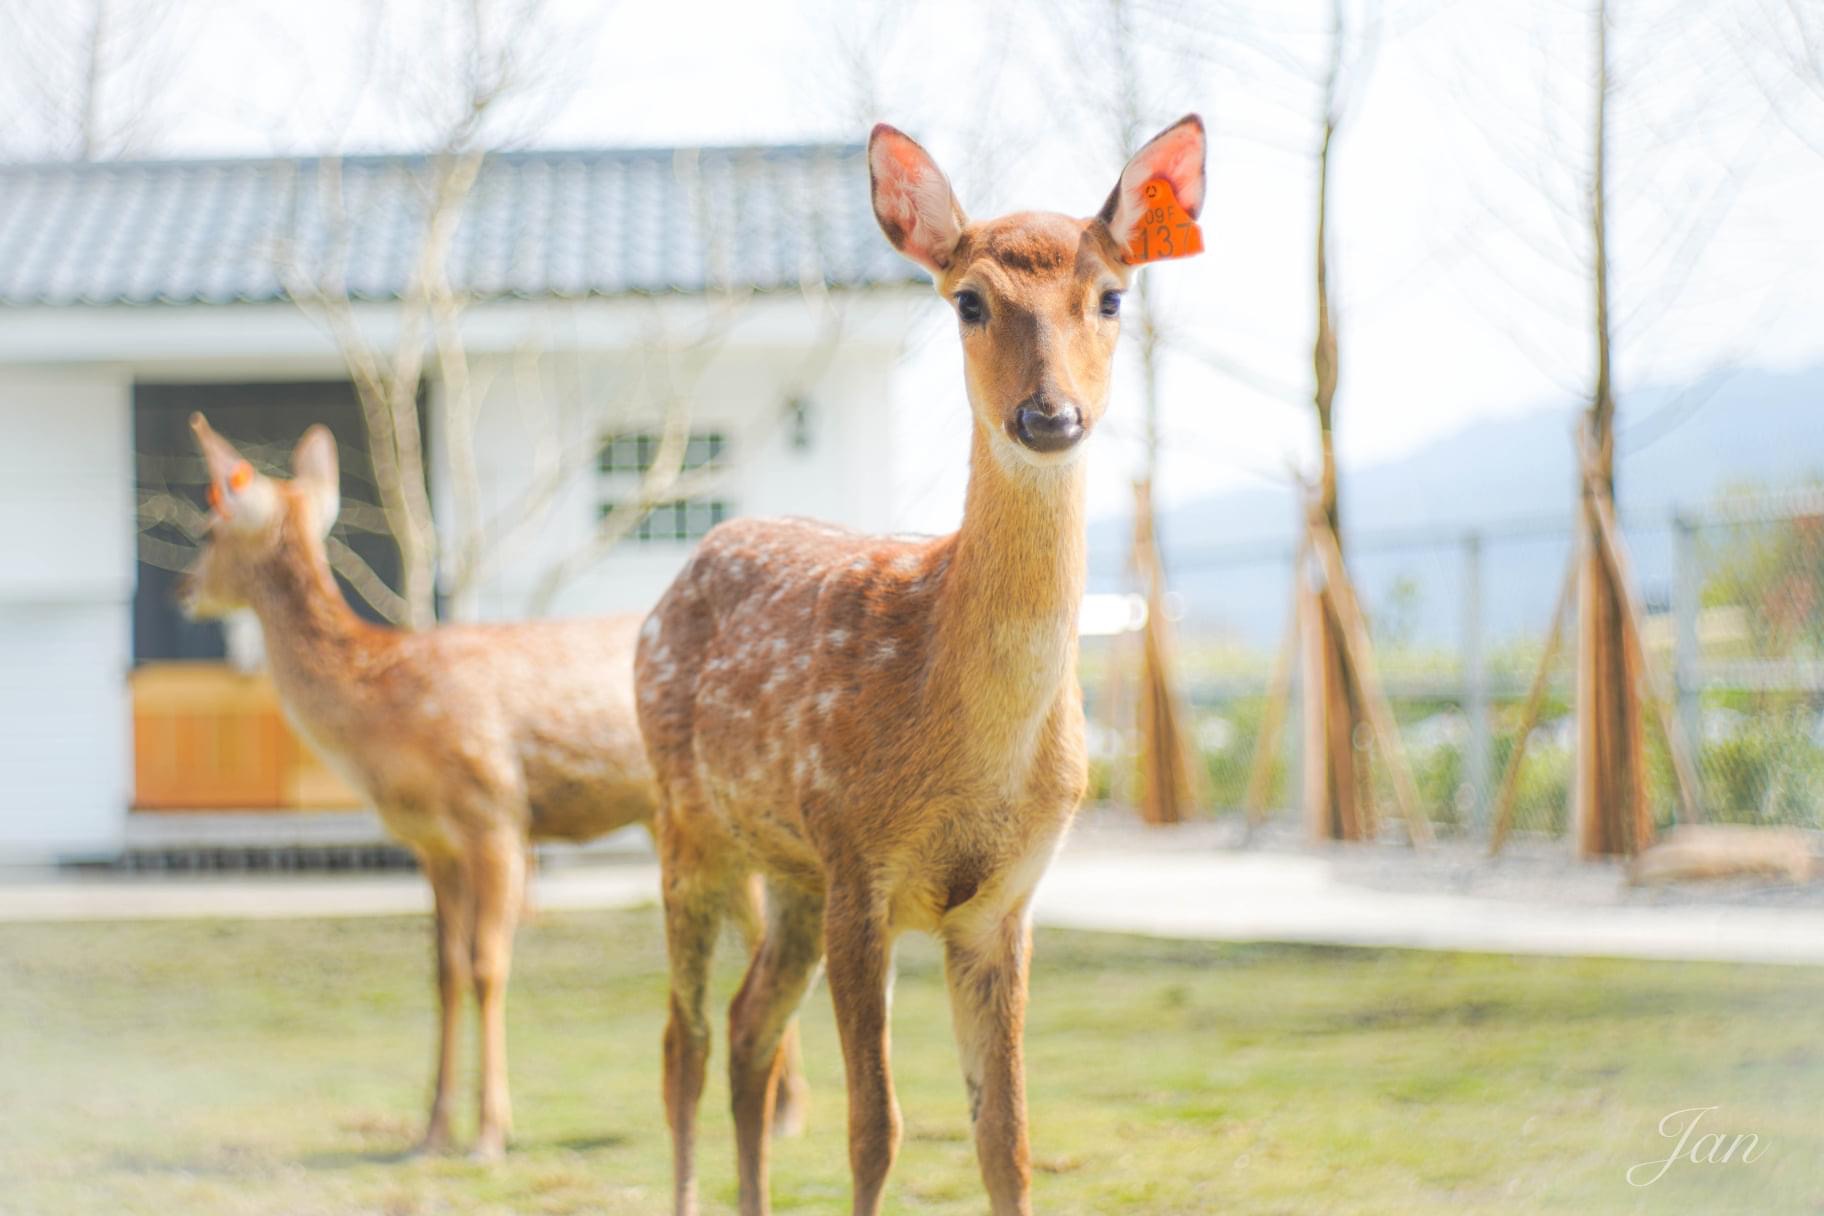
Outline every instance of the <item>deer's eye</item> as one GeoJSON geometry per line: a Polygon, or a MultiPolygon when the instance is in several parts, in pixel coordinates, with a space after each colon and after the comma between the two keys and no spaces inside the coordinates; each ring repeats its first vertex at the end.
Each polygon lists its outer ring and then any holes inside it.
{"type": "Polygon", "coordinates": [[[1103,293],[1100,300],[1099,311],[1101,316],[1107,318],[1116,318],[1120,313],[1122,298],[1122,292],[1114,290],[1110,290],[1103,293]]]}
{"type": "Polygon", "coordinates": [[[985,304],[980,294],[972,290],[963,290],[956,293],[954,300],[960,320],[966,324],[978,324],[985,320],[986,314],[985,304]]]}

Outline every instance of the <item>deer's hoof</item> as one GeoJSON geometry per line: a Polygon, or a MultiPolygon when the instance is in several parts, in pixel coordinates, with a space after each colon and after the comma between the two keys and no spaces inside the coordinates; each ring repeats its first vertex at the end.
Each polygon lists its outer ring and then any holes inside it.
{"type": "Polygon", "coordinates": [[[444,1155],[450,1150],[450,1136],[447,1128],[434,1126],[426,1132],[422,1138],[402,1155],[405,1160],[414,1160],[444,1155]]]}
{"type": "Polygon", "coordinates": [[[505,1158],[506,1142],[504,1134],[497,1132],[483,1132],[467,1157],[471,1162],[481,1164],[493,1164],[505,1158]]]}
{"type": "Polygon", "coordinates": [[[773,1139],[790,1139],[800,1137],[806,1129],[809,1101],[809,1087],[800,1079],[793,1082],[782,1082],[776,1095],[774,1116],[771,1132],[773,1139]]]}

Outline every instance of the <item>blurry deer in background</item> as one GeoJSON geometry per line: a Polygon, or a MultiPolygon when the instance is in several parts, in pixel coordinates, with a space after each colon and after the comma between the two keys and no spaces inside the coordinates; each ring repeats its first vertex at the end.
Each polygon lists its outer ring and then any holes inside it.
{"type": "Polygon", "coordinates": [[[665,1097],[674,1140],[676,1212],[695,1213],[694,1120],[706,1072],[705,981],[718,922],[752,871],[766,876],[766,934],[728,1016],[741,1213],[767,1212],[767,1135],[783,1031],[824,955],[847,1068],[854,1213],[875,1214],[901,1132],[889,1067],[888,1011],[893,940],[907,928],[940,936],[980,1166],[995,1214],[1029,1213],[1030,1170],[1021,1040],[1027,989],[1029,897],[1069,824],[1087,783],[1076,630],[1086,568],[1082,443],[1106,407],[1122,295],[1134,267],[1169,233],[1141,229],[1162,179],[1192,220],[1203,203],[1204,129],[1192,115],[1154,139],[1128,165],[1100,214],[1087,220],[1034,212],[970,223],[942,173],[918,144],[886,125],[875,128],[869,150],[876,218],[895,247],[931,272],[957,314],[974,423],[964,520],[955,535],[922,541],[865,537],[802,521],[735,521],[712,531],[642,629],[636,663],[640,720],[660,788],[658,831],[673,989],[665,1041],[665,1097]]]}
{"type": "MultiPolygon", "coordinates": [[[[373,804],[388,829],[414,852],[433,886],[441,1021],[436,1088],[422,1150],[442,1150],[449,1142],[463,997],[471,983],[480,1011],[480,1124],[474,1154],[486,1160],[503,1153],[511,1127],[506,1065],[505,995],[532,840],[585,840],[652,817],[655,791],[638,732],[632,693],[632,656],[640,617],[444,627],[417,633],[377,627],[354,614],[332,578],[323,545],[340,503],[335,441],[323,426],[313,426],[296,445],[290,482],[262,476],[198,414],[190,421],[209,468],[212,511],[210,538],[185,581],[185,607],[194,616],[217,616],[247,606],[259,617],[271,672],[287,716],[315,750],[373,804]]],[[[795,1075],[781,1087],[794,1110],[802,1105],[801,1081],[795,1075]]],[[[745,902],[736,909],[756,932],[760,918],[745,902]]]]}

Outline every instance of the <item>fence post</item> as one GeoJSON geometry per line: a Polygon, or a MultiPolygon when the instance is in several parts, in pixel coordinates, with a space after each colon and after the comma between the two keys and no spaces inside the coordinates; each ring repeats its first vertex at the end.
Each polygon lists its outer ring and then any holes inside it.
{"type": "MultiPolygon", "coordinates": [[[[1283,733],[1287,740],[1287,777],[1285,806],[1296,809],[1305,806],[1303,742],[1304,700],[1306,693],[1304,685],[1303,637],[1299,636],[1293,639],[1294,649],[1286,719],[1287,726],[1283,733]]],[[[1298,559],[1299,548],[1295,543],[1290,567],[1290,578],[1286,585],[1289,598],[1298,594],[1297,580],[1303,577],[1304,570],[1298,559]]],[[[1304,623],[1294,613],[1293,630],[1302,631],[1304,623]]]]}
{"type": "Polygon", "coordinates": [[[1696,518],[1675,511],[1673,522],[1675,544],[1672,607],[1674,622],[1674,679],[1679,723],[1692,747],[1702,750],[1701,726],[1698,623],[1701,594],[1696,518]]]}
{"type": "Polygon", "coordinates": [[[1468,729],[1464,760],[1464,783],[1470,792],[1470,804],[1463,809],[1477,835],[1484,833],[1489,805],[1492,757],[1489,694],[1483,642],[1483,538],[1479,531],[1470,531],[1463,538],[1463,565],[1462,620],[1463,710],[1468,729]]]}

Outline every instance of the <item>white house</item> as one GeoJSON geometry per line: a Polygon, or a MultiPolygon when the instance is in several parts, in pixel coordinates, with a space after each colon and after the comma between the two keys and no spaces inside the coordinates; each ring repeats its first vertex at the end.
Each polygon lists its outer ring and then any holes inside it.
{"type": "MultiPolygon", "coordinates": [[[[279,452],[312,420],[328,421],[345,448],[345,498],[365,499],[360,421],[342,355],[326,328],[287,297],[278,268],[281,251],[342,271],[360,329],[382,347],[396,334],[421,230],[423,161],[380,157],[340,160],[0,165],[0,506],[8,523],[0,576],[0,855],[107,855],[120,849],[138,783],[130,675],[173,661],[219,659],[220,629],[183,623],[172,605],[158,529],[143,530],[142,494],[160,490],[197,500],[183,417],[200,407],[228,437],[279,452]]],[[[471,301],[461,325],[478,407],[474,443],[481,515],[502,518],[554,480],[549,509],[515,532],[461,609],[482,616],[522,615],[552,565],[585,545],[602,511],[637,480],[666,399],[688,397],[693,459],[714,457],[730,470],[701,501],[663,505],[632,537],[560,589],[551,608],[565,614],[644,608],[656,598],[701,530],[729,513],[807,513],[870,529],[895,525],[887,404],[920,275],[888,248],[873,223],[860,147],[801,147],[509,153],[488,158],[462,216],[450,259],[452,284],[471,301]]],[[[424,410],[432,449],[430,486],[441,522],[456,511],[441,377],[432,361],[424,410]]],[[[346,540],[384,569],[388,545],[344,521],[346,540]]]]}

